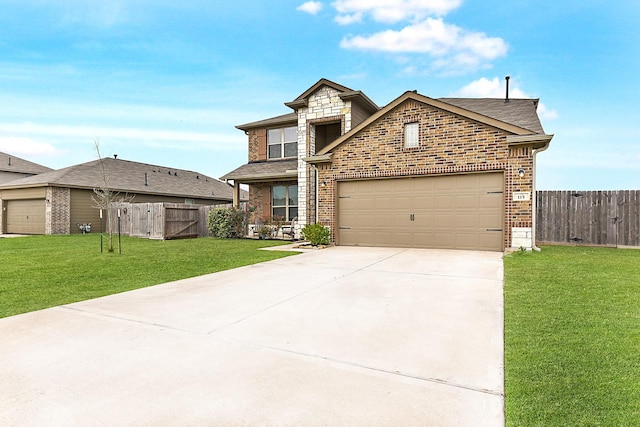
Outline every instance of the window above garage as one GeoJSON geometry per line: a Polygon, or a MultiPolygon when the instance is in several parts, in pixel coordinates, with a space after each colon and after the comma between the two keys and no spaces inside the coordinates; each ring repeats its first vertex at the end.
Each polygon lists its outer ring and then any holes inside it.
{"type": "Polygon", "coordinates": [[[404,126],[404,148],[417,148],[419,145],[419,122],[413,122],[411,123],[406,123],[404,126]]]}

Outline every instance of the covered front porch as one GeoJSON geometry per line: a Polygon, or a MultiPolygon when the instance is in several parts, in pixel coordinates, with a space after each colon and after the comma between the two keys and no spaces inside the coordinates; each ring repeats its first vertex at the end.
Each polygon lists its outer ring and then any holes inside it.
{"type": "Polygon", "coordinates": [[[296,239],[300,236],[299,229],[298,212],[299,198],[298,187],[297,160],[292,159],[288,160],[250,162],[221,177],[221,179],[233,184],[234,190],[233,206],[239,207],[241,186],[248,186],[249,192],[249,200],[248,207],[251,211],[247,237],[254,238],[265,238],[296,239]]]}

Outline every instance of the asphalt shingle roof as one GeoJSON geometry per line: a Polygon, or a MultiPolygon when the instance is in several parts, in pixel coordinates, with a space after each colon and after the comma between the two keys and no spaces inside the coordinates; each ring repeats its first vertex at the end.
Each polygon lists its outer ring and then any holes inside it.
{"type": "Polygon", "coordinates": [[[243,165],[221,177],[221,179],[231,179],[243,182],[244,179],[248,179],[256,181],[264,179],[297,178],[297,159],[293,159],[289,160],[269,161],[254,162],[243,165]]]}
{"type": "Polygon", "coordinates": [[[438,98],[440,101],[502,121],[508,123],[530,130],[535,133],[540,134],[545,134],[536,111],[539,99],[510,99],[506,103],[504,99],[496,98],[438,98]]]}
{"type": "Polygon", "coordinates": [[[23,159],[6,153],[0,152],[0,171],[24,174],[39,174],[52,171],[52,169],[23,159]]]}
{"type": "Polygon", "coordinates": [[[217,179],[196,172],[111,158],[101,159],[17,180],[4,184],[0,188],[38,187],[46,185],[64,187],[94,189],[103,185],[102,163],[108,177],[108,187],[115,191],[122,192],[171,196],[190,198],[213,199],[231,201],[233,197],[233,191],[231,186],[217,179]]]}

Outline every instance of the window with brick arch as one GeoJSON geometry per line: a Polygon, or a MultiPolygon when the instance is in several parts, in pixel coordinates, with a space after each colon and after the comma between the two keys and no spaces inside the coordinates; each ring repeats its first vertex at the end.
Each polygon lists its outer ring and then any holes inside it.
{"type": "Polygon", "coordinates": [[[297,156],[297,127],[293,127],[277,128],[268,130],[267,138],[268,150],[268,159],[292,158],[297,156]]]}

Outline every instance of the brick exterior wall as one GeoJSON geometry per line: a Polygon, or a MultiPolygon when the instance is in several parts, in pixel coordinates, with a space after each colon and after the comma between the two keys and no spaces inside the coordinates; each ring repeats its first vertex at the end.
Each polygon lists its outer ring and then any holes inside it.
{"type": "Polygon", "coordinates": [[[319,186],[319,221],[330,227],[334,242],[336,233],[336,193],[338,180],[389,177],[421,176],[489,171],[505,171],[504,195],[505,201],[504,248],[512,245],[512,227],[524,228],[532,226],[531,201],[512,201],[514,191],[532,192],[533,153],[530,147],[509,148],[506,140],[508,132],[473,121],[416,101],[408,100],[355,136],[334,149],[331,163],[319,166],[319,181],[324,184],[319,186]],[[404,149],[404,124],[412,122],[419,122],[419,148],[404,149]],[[526,170],[524,178],[518,177],[519,168],[526,170]]]}
{"type": "Polygon", "coordinates": [[[71,197],[70,196],[71,192],[69,188],[47,187],[46,194],[46,199],[49,201],[45,203],[46,207],[45,214],[45,234],[69,234],[70,232],[71,197]]]}

